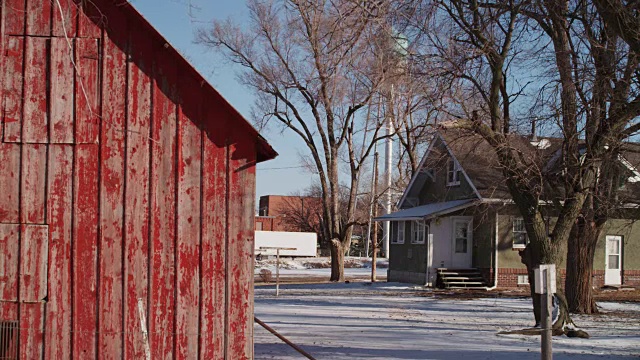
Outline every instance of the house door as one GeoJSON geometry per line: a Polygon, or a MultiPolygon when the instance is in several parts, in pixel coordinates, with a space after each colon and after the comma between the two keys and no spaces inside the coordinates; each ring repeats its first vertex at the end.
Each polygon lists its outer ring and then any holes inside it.
{"type": "Polygon", "coordinates": [[[471,232],[472,223],[471,219],[459,219],[454,218],[453,222],[452,251],[452,268],[470,268],[472,265],[472,230],[471,232]]]}
{"type": "Polygon", "coordinates": [[[605,280],[604,278],[605,285],[621,285],[621,267],[622,237],[620,236],[606,236],[605,280]]]}

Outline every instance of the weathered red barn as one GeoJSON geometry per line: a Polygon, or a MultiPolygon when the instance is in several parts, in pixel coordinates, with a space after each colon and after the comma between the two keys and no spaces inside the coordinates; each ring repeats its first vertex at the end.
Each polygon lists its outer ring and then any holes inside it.
{"type": "Polygon", "coordinates": [[[0,133],[0,358],[43,359],[222,359],[240,359],[253,357],[253,242],[256,163],[277,156],[270,146],[125,0],[1,0],[1,65],[2,111],[0,133]]]}

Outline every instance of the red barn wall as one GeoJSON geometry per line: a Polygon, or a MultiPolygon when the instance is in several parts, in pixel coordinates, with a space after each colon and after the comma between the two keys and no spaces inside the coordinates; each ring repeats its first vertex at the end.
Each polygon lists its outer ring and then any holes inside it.
{"type": "Polygon", "coordinates": [[[2,111],[0,136],[0,321],[19,321],[19,354],[21,359],[140,359],[146,354],[139,307],[141,303],[152,359],[240,359],[253,357],[253,250],[255,165],[259,151],[254,131],[224,102],[130,6],[102,0],[76,2],[69,0],[2,0],[2,111]]]}

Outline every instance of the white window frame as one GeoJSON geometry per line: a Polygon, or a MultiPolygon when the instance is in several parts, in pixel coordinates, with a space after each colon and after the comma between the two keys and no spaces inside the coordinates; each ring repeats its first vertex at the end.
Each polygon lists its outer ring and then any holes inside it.
{"type": "Polygon", "coordinates": [[[461,172],[460,166],[456,160],[454,158],[450,157],[447,162],[447,186],[455,186],[460,185],[460,170],[461,172]]]}
{"type": "Polygon", "coordinates": [[[392,243],[395,244],[404,244],[405,240],[405,221],[396,221],[397,225],[395,237],[392,239],[392,243]]]}
{"type": "Polygon", "coordinates": [[[517,285],[529,285],[529,282],[528,275],[524,274],[518,274],[517,277],[517,285]]]}
{"type": "Polygon", "coordinates": [[[468,254],[471,250],[471,246],[472,236],[470,227],[471,221],[463,218],[458,219],[454,219],[453,224],[453,252],[456,254],[468,254]],[[463,224],[466,231],[466,236],[464,237],[465,241],[465,251],[457,252],[457,240],[462,238],[458,238],[457,234],[458,224],[463,224]]]}
{"type": "Polygon", "coordinates": [[[512,248],[517,249],[525,249],[529,241],[528,237],[524,223],[524,219],[521,217],[519,218],[514,218],[512,222],[512,248]],[[525,240],[525,244],[516,244],[516,238],[522,235],[524,235],[525,240]],[[522,226],[516,226],[520,224],[522,226]],[[521,222],[521,224],[517,223],[521,222]]]}
{"type": "Polygon", "coordinates": [[[427,230],[427,226],[424,220],[414,220],[411,224],[412,228],[412,232],[411,241],[412,244],[424,244],[425,242],[427,230]]]}

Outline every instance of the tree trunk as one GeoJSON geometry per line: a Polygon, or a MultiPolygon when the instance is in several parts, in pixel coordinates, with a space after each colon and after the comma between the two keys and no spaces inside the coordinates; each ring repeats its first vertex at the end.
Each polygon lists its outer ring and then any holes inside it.
{"type": "Polygon", "coordinates": [[[569,311],[574,313],[593,314],[598,312],[595,301],[592,295],[592,282],[594,255],[597,243],[601,230],[593,221],[580,221],[573,227],[568,243],[566,279],[565,289],[569,311]]]}
{"type": "MultiPolygon", "coordinates": [[[[589,334],[581,330],[577,330],[571,318],[569,309],[567,304],[567,300],[561,288],[559,280],[557,282],[555,297],[558,302],[559,312],[558,318],[552,327],[552,333],[554,336],[565,335],[572,337],[577,337],[588,338],[589,334]]],[[[533,261],[532,249],[529,244],[524,250],[520,252],[521,262],[526,265],[530,284],[530,292],[533,304],[536,327],[541,326],[541,301],[540,294],[535,294],[534,279],[534,269],[540,266],[533,261]]],[[[537,331],[527,331],[521,332],[514,332],[530,335],[538,335],[537,331]]],[[[561,279],[557,275],[556,279],[561,279]]]]}
{"type": "Polygon", "coordinates": [[[331,276],[330,281],[340,282],[344,281],[344,259],[345,253],[343,245],[339,239],[333,239],[330,241],[331,261],[331,276]]]}

